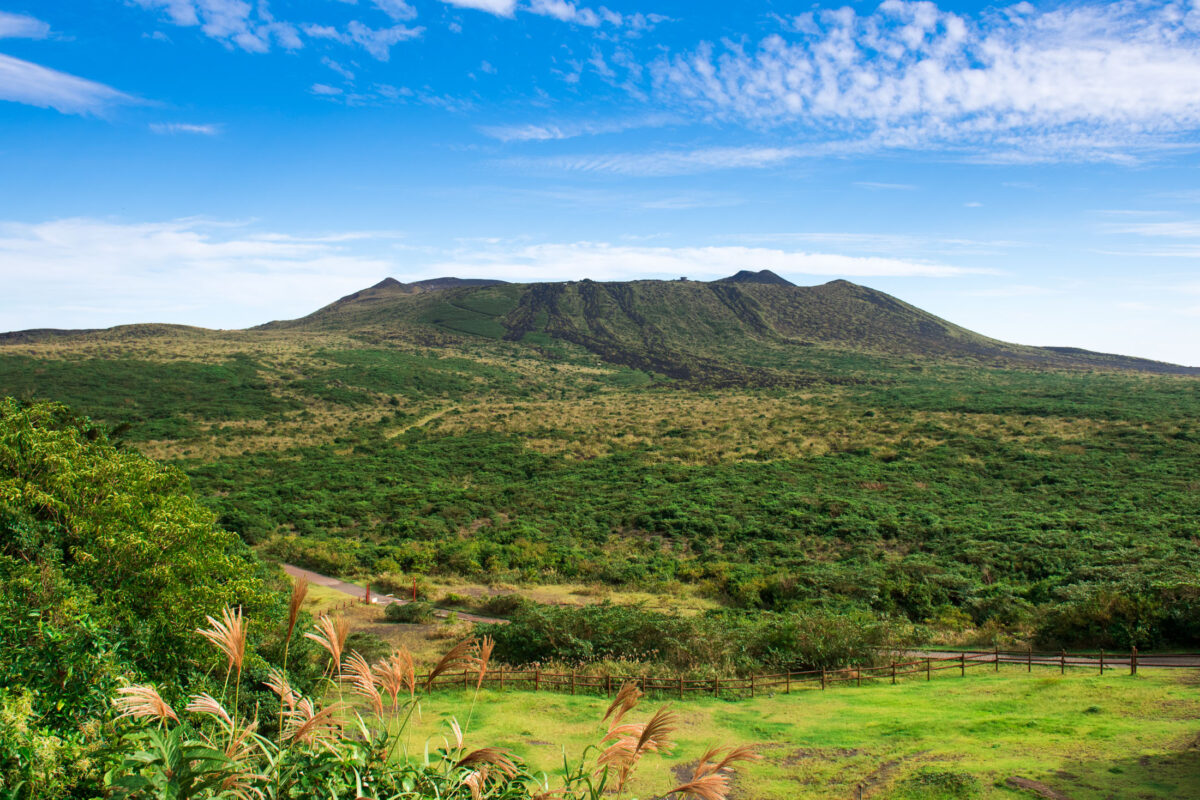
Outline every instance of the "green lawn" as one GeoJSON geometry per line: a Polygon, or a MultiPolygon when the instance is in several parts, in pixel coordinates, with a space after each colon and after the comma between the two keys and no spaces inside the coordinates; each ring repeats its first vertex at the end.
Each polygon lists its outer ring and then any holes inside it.
{"type": "MultiPolygon", "coordinates": [[[[1191,672],[1147,671],[1135,678],[1127,674],[1027,673],[1015,667],[1003,667],[1000,673],[972,672],[964,679],[947,670],[931,684],[913,679],[900,684],[813,690],[737,702],[708,699],[670,703],[682,717],[674,757],[648,756],[642,764],[629,796],[650,798],[670,788],[672,766],[691,763],[711,744],[751,743],[765,756],[737,777],[734,797],[746,800],[853,798],[862,784],[864,798],[1017,798],[1037,795],[1003,785],[1012,776],[1040,781],[1073,799],[1200,797],[1200,751],[1195,747],[1200,731],[1200,683],[1191,672]]],[[[480,694],[466,738],[466,747],[503,746],[517,753],[535,769],[551,771],[561,766],[563,746],[572,760],[602,735],[603,699],[546,693],[484,691],[480,694]]],[[[452,715],[465,725],[471,696],[460,693],[441,693],[423,703],[423,714],[409,735],[411,752],[418,755],[427,736],[435,748],[449,731],[445,721],[452,715]]],[[[662,701],[647,699],[629,718],[643,721],[662,701]]]]}

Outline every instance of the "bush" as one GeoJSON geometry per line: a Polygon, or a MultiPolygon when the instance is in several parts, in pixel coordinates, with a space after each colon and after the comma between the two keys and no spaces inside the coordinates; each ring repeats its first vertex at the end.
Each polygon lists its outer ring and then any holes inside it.
{"type": "Polygon", "coordinates": [[[840,613],[816,611],[783,614],[727,611],[687,617],[651,611],[639,606],[622,606],[606,603],[581,607],[545,606],[525,601],[517,604],[509,625],[480,625],[479,632],[495,638],[497,658],[515,665],[551,661],[579,664],[613,660],[661,664],[678,670],[711,669],[721,672],[748,672],[775,667],[804,668],[837,667],[875,662],[876,647],[887,646],[895,635],[891,626],[864,613],[840,613]]]}
{"type": "Polygon", "coordinates": [[[426,623],[432,620],[434,609],[432,605],[420,601],[404,603],[392,603],[385,606],[384,617],[386,621],[394,623],[402,623],[417,624],[426,623]]]}
{"type": "Polygon", "coordinates": [[[507,594],[488,597],[478,607],[479,612],[484,615],[500,617],[508,617],[515,613],[526,601],[517,594],[507,594]]]}

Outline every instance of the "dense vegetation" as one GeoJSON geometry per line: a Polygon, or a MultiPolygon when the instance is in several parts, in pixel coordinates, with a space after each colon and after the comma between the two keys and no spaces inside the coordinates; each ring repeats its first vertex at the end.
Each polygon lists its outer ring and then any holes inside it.
{"type": "Polygon", "coordinates": [[[683,616],[606,603],[579,607],[548,606],[524,603],[512,613],[508,624],[477,625],[478,633],[494,638],[497,659],[516,665],[552,662],[577,666],[607,661],[667,666],[676,672],[697,675],[747,674],[784,669],[797,670],[871,664],[879,658],[879,651],[901,643],[903,633],[865,613],[829,613],[749,614],[727,611],[695,616],[683,616]]]}
{"type": "Polygon", "coordinates": [[[123,436],[151,455],[176,462],[227,527],[266,556],[337,574],[384,577],[442,573],[488,582],[593,582],[668,591],[683,582],[728,606],[751,611],[857,613],[992,639],[1036,639],[1046,645],[1156,648],[1197,642],[1200,553],[1193,522],[1200,513],[1200,490],[1192,469],[1200,454],[1200,381],[1148,362],[1006,345],[972,334],[877,292],[841,282],[811,289],[759,285],[637,282],[629,285],[497,286],[413,294],[394,286],[366,290],[300,321],[244,332],[134,330],[7,346],[0,354],[0,390],[74,399],[79,410],[112,425],[133,424],[123,436]]]}
{"type": "Polygon", "coordinates": [[[197,654],[190,631],[225,604],[238,604],[255,611],[278,611],[279,603],[267,587],[265,570],[237,537],[215,526],[215,515],[192,498],[185,475],[110,443],[102,430],[55,404],[23,406],[10,399],[0,401],[0,788],[10,798],[98,796],[108,750],[104,727],[112,720],[111,699],[118,686],[131,679],[148,679],[176,686],[207,687],[208,656],[197,654]]]}

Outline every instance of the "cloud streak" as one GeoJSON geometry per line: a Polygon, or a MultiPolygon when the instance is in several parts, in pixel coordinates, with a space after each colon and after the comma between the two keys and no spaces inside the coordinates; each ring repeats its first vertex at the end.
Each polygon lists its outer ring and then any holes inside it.
{"type": "Polygon", "coordinates": [[[437,259],[425,270],[431,275],[468,273],[524,281],[576,279],[619,280],[652,277],[677,277],[710,278],[723,277],[742,269],[768,269],[784,275],[804,275],[838,277],[930,277],[947,278],[981,273],[977,270],[925,261],[871,256],[848,256],[839,254],[739,246],[661,247],[628,246],[599,242],[576,242],[503,246],[463,249],[448,258],[437,259]]]}
{"type": "Polygon", "coordinates": [[[44,39],[50,36],[51,32],[50,25],[31,16],[0,11],[0,38],[13,38],[44,39]]]}
{"type": "Polygon", "coordinates": [[[55,110],[65,114],[102,115],[115,105],[138,102],[135,98],[109,86],[9,56],[0,53],[0,99],[55,110]]]}
{"type": "Polygon", "coordinates": [[[136,322],[159,321],[210,326],[239,327],[307,313],[341,295],[379,280],[389,269],[390,261],[364,252],[371,241],[395,234],[354,232],[325,236],[298,237],[277,233],[257,233],[241,224],[192,219],[130,224],[87,218],[72,218],[39,223],[0,223],[0,279],[9,289],[0,300],[0,330],[36,327],[99,327],[136,322]]]}

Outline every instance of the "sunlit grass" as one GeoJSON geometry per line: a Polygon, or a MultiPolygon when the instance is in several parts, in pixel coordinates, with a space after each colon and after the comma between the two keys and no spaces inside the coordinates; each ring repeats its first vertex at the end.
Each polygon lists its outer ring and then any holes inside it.
{"type": "MultiPolygon", "coordinates": [[[[764,755],[764,761],[739,769],[736,796],[742,800],[765,800],[852,797],[860,784],[866,797],[889,797],[907,777],[923,770],[963,773],[979,778],[982,798],[1029,797],[1002,785],[1013,776],[1038,780],[1076,800],[1116,797],[1171,798],[1200,796],[1200,754],[1193,748],[1200,698],[1193,675],[1144,670],[1137,678],[1118,672],[1105,675],[1028,673],[1007,665],[999,672],[942,673],[931,683],[912,678],[898,685],[844,686],[824,691],[813,689],[741,701],[644,699],[635,718],[647,717],[660,702],[671,702],[683,720],[674,757],[649,756],[632,784],[636,797],[647,797],[670,788],[672,765],[692,762],[711,744],[752,744],[764,755]]],[[[599,721],[607,702],[603,698],[541,692],[484,690],[476,704],[467,746],[506,746],[536,769],[553,773],[561,767],[563,749],[574,760],[603,734],[599,721]]],[[[464,722],[471,692],[439,692],[424,702],[409,739],[418,752],[426,738],[438,747],[452,715],[464,722]]]]}

